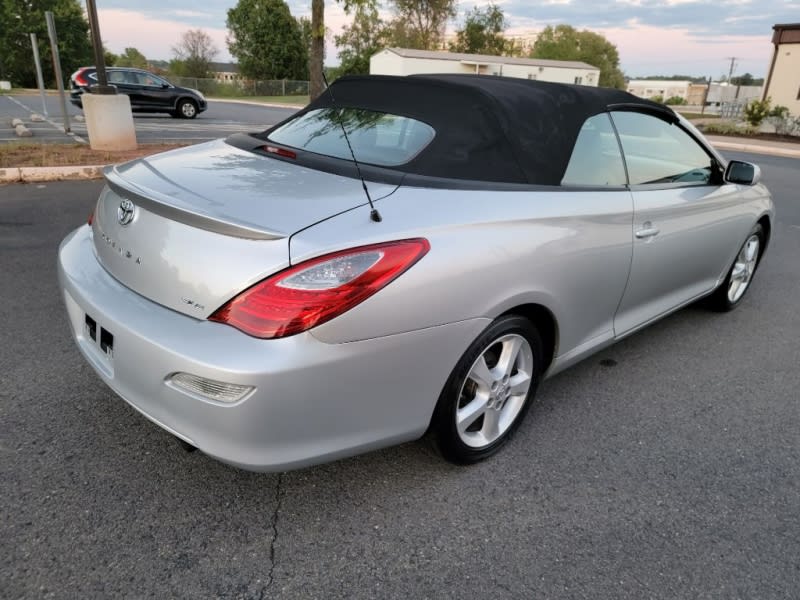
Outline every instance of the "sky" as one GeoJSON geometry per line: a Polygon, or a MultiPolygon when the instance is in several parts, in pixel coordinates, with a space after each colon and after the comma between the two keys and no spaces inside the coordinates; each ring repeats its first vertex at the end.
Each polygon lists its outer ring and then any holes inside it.
{"type": "MultiPolygon", "coordinates": [[[[750,73],[758,77],[765,76],[772,53],[771,34],[774,23],[800,23],[800,0],[494,0],[506,14],[509,33],[538,31],[548,25],[567,24],[601,33],[619,49],[622,70],[629,76],[662,75],[678,74],[719,77],[730,70],[731,57],[735,57],[734,74],[750,73]]],[[[235,5],[235,0],[207,0],[193,5],[181,0],[100,0],[98,8],[102,39],[111,51],[118,52],[129,46],[137,47],[147,58],[169,60],[172,56],[171,48],[188,28],[202,28],[212,37],[220,51],[216,58],[219,62],[233,60],[226,47],[226,11],[235,5]]],[[[326,65],[338,64],[333,38],[350,20],[338,2],[327,0],[325,18],[328,29],[326,65]]],[[[459,17],[448,25],[448,32],[457,29],[466,11],[488,3],[475,0],[458,2],[459,17]]],[[[310,16],[310,0],[287,0],[294,16],[310,16]]]]}

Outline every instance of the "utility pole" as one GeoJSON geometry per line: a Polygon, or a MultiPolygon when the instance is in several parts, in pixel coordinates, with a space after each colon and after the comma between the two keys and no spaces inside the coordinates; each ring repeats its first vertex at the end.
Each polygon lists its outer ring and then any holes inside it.
{"type": "Polygon", "coordinates": [[[713,77],[709,76],[706,88],[704,92],[703,97],[701,109],[701,115],[704,115],[705,108],[708,98],[710,90],[712,83],[712,78],[713,77]]]}
{"type": "Polygon", "coordinates": [[[730,61],[730,65],[728,79],[728,83],[730,84],[735,67],[736,63],[736,58],[738,57],[726,57],[731,60],[730,61]]]}

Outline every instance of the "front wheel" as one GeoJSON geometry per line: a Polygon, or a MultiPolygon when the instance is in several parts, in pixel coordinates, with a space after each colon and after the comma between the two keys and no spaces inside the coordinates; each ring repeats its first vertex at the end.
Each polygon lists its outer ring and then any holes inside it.
{"type": "Polygon", "coordinates": [[[740,303],[749,287],[758,265],[764,244],[764,238],[763,227],[757,223],[745,241],[731,267],[726,278],[710,297],[710,304],[713,309],[723,312],[730,311],[740,303]]]}
{"type": "Polygon", "coordinates": [[[533,324],[525,318],[513,314],[497,318],[466,351],[451,374],[440,397],[433,419],[433,431],[440,451],[447,460],[459,464],[470,464],[491,456],[508,440],[521,422],[531,403],[540,379],[543,355],[541,337],[533,324]]]}
{"type": "Polygon", "coordinates": [[[178,103],[175,113],[179,118],[193,119],[197,116],[198,112],[196,103],[189,99],[181,99],[178,103]]]}

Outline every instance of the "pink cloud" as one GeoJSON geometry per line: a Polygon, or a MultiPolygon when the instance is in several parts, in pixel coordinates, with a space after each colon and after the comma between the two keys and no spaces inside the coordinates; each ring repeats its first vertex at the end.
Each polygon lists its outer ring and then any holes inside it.
{"type": "MultiPolygon", "coordinates": [[[[169,60],[173,55],[171,47],[177,43],[183,33],[189,29],[198,27],[178,21],[166,19],[155,19],[135,11],[119,9],[106,9],[98,8],[98,14],[102,38],[108,49],[114,52],[121,52],[126,47],[137,47],[147,58],[159,60],[169,60]]],[[[221,61],[231,60],[226,44],[227,31],[224,22],[220,22],[216,27],[199,27],[211,36],[219,50],[216,60],[221,61]]]]}

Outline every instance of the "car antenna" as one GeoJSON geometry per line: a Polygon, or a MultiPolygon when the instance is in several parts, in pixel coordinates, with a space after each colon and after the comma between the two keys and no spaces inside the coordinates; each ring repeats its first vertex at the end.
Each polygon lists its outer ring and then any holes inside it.
{"type": "MultiPolygon", "coordinates": [[[[371,220],[375,222],[382,222],[382,217],[376,208],[370,195],[364,178],[352,147],[343,121],[340,114],[338,121],[341,128],[354,164],[371,209],[370,216],[371,220]]],[[[326,90],[331,100],[333,107],[338,110],[338,106],[323,69],[322,76],[326,86],[326,90]]]]}

